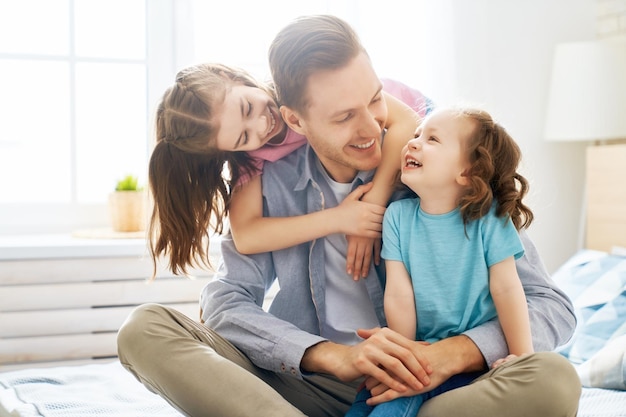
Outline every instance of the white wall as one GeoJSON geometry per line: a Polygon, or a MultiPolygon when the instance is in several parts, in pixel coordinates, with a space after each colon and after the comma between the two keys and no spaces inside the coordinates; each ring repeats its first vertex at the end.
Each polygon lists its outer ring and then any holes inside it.
{"type": "Polygon", "coordinates": [[[196,4],[196,61],[211,60],[240,65],[263,76],[268,72],[262,68],[268,46],[275,32],[295,16],[308,13],[333,13],[349,21],[358,31],[380,76],[391,76],[419,89],[439,103],[462,99],[483,105],[504,124],[519,143],[524,153],[522,172],[531,182],[531,194],[527,200],[537,218],[529,231],[540,252],[549,271],[553,272],[579,248],[579,238],[584,168],[584,144],[547,143],[542,137],[553,49],[558,42],[594,39],[595,29],[596,0],[414,0],[410,2],[403,0],[339,0],[322,2],[296,3],[285,0],[269,0],[262,3],[250,2],[253,12],[245,19],[236,11],[250,8],[241,2],[207,7],[205,2],[198,0],[196,4]],[[269,10],[269,19],[260,18],[261,10],[269,10]],[[249,52],[243,50],[253,42],[255,47],[249,52]],[[234,43],[224,43],[225,39],[240,39],[234,43]]]}
{"type": "Polygon", "coordinates": [[[539,250],[549,271],[553,271],[579,248],[579,240],[584,174],[584,145],[571,143],[548,143],[543,138],[546,102],[554,46],[560,42],[594,39],[595,33],[595,2],[591,0],[553,0],[548,2],[540,0],[512,1],[482,0],[456,0],[454,9],[456,33],[456,82],[459,96],[481,101],[496,114],[520,145],[524,154],[523,174],[531,181],[531,195],[528,201],[536,216],[536,220],[529,231],[539,250]]]}

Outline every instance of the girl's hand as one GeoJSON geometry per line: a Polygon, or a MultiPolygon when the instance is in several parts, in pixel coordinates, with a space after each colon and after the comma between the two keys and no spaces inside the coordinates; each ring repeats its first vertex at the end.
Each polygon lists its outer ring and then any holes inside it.
{"type": "Polygon", "coordinates": [[[355,281],[361,278],[367,277],[371,265],[372,257],[376,266],[380,263],[381,238],[370,238],[355,236],[347,236],[348,244],[348,249],[346,261],[346,270],[347,274],[352,276],[355,281]]]}
{"type": "Polygon", "coordinates": [[[491,368],[494,369],[499,366],[509,361],[518,357],[517,355],[511,354],[503,358],[501,358],[497,360],[492,364],[491,368]]]}
{"type": "Polygon", "coordinates": [[[373,184],[369,183],[358,187],[353,191],[336,207],[329,209],[333,211],[333,219],[337,225],[336,229],[347,235],[364,237],[373,239],[382,237],[382,226],[383,216],[386,208],[376,204],[360,201],[360,199],[366,192],[370,190],[373,184]]]}
{"type": "Polygon", "coordinates": [[[336,207],[330,209],[333,213],[332,218],[336,225],[336,229],[347,235],[348,243],[348,249],[346,263],[347,274],[352,276],[355,280],[368,275],[372,257],[377,265],[380,261],[380,254],[383,216],[386,208],[372,203],[360,201],[364,194],[371,190],[373,183],[369,182],[356,188],[336,207]]]}

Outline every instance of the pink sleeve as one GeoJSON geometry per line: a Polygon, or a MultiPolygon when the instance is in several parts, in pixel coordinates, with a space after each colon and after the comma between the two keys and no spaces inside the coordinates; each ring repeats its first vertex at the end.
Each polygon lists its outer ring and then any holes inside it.
{"type": "Polygon", "coordinates": [[[383,90],[400,100],[412,108],[416,112],[423,117],[432,109],[433,104],[429,98],[425,96],[419,91],[400,82],[391,79],[381,78],[383,85],[383,90]]]}
{"type": "MultiPolygon", "coordinates": [[[[254,151],[249,152],[249,154],[253,159],[255,167],[259,169],[252,175],[260,175],[265,161],[274,162],[284,157],[305,144],[306,142],[306,138],[292,130],[288,129],[283,142],[279,144],[267,144],[259,149],[254,151]]],[[[249,181],[253,177],[250,175],[243,175],[238,181],[237,185],[242,185],[249,181]]]]}

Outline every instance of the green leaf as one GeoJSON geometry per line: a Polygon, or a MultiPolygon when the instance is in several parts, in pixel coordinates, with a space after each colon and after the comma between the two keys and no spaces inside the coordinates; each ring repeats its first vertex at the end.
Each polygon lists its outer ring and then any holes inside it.
{"type": "Polygon", "coordinates": [[[127,175],[122,179],[117,182],[116,191],[138,191],[143,188],[138,186],[138,178],[132,175],[127,175]]]}

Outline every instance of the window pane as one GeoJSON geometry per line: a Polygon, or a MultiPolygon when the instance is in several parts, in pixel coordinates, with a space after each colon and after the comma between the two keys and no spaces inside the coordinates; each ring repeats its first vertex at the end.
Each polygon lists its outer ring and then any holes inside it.
{"type": "Polygon", "coordinates": [[[0,60],[0,113],[2,117],[2,130],[0,134],[0,178],[2,178],[2,193],[0,193],[0,203],[51,202],[69,202],[71,194],[70,163],[69,64],[49,61],[7,60],[0,60]]]}
{"type": "Polygon", "coordinates": [[[76,105],[77,143],[77,194],[79,203],[105,202],[108,195],[115,187],[116,180],[127,174],[133,174],[145,178],[147,151],[146,74],[145,66],[140,64],[113,64],[81,63],[76,66],[76,86],[77,96],[76,105]]]}
{"type": "Polygon", "coordinates": [[[145,0],[75,0],[75,50],[78,57],[99,57],[129,59],[144,59],[146,47],[145,38],[145,0]]]}
{"type": "Polygon", "coordinates": [[[0,52],[9,53],[59,55],[67,55],[69,50],[69,0],[0,0],[0,52]]]}

